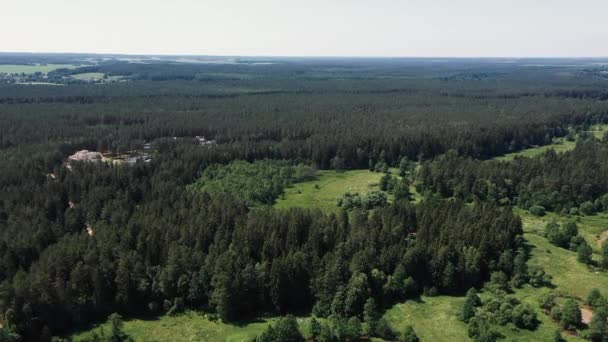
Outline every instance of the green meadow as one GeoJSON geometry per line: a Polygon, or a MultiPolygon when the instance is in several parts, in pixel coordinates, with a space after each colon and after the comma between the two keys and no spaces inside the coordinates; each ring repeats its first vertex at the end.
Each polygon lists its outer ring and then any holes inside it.
{"type": "Polygon", "coordinates": [[[300,207],[305,208],[320,208],[326,211],[337,211],[337,201],[346,192],[357,193],[364,195],[373,190],[379,190],[378,184],[383,174],[362,170],[338,171],[328,170],[318,171],[318,179],[314,181],[293,184],[294,186],[286,189],[284,196],[276,201],[275,207],[280,208],[300,207]]]}

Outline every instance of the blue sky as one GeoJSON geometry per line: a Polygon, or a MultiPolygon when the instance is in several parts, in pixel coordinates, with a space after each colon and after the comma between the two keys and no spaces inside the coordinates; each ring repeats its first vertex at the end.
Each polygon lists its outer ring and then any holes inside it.
{"type": "Polygon", "coordinates": [[[0,24],[0,51],[125,53],[287,56],[440,56],[463,57],[581,57],[608,56],[608,0],[512,0],[508,1],[476,0],[199,0],[0,0],[3,15],[0,24]]]}

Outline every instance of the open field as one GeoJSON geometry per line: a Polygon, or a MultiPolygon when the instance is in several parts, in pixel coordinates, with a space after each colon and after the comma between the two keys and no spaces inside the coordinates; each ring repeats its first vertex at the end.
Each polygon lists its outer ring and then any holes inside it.
{"type": "Polygon", "coordinates": [[[411,324],[422,341],[435,341],[439,342],[462,341],[466,341],[470,340],[467,334],[467,324],[457,319],[465,297],[454,297],[446,296],[428,297],[422,296],[419,301],[410,300],[394,306],[387,311],[384,316],[387,320],[394,331],[400,333],[404,330],[406,325],[411,324]]]}
{"type": "MultiPolygon", "coordinates": [[[[275,208],[301,207],[306,208],[319,208],[325,211],[334,211],[338,209],[337,202],[345,192],[358,193],[363,196],[367,195],[371,191],[379,191],[379,182],[384,173],[371,172],[368,170],[353,170],[338,172],[331,170],[317,171],[318,179],[314,181],[294,184],[294,186],[285,190],[284,196],[276,201],[275,208]]],[[[421,200],[421,195],[416,192],[415,186],[409,187],[412,194],[412,202],[417,203],[421,200]]],[[[392,176],[397,177],[398,169],[394,168],[390,170],[392,176]]],[[[391,194],[388,195],[389,202],[393,199],[391,194]]]]}
{"type": "MultiPolygon", "coordinates": [[[[548,150],[552,149],[559,153],[569,151],[575,148],[577,142],[573,141],[569,141],[562,137],[554,139],[553,143],[548,145],[534,147],[520,151],[512,153],[506,154],[502,156],[495,158],[497,160],[501,160],[505,161],[514,159],[516,157],[531,157],[542,154],[548,150]]],[[[601,139],[606,132],[608,132],[608,125],[594,125],[588,132],[592,133],[596,138],[601,139]]]]}
{"type": "Polygon", "coordinates": [[[32,74],[36,72],[47,73],[54,70],[63,68],[72,69],[79,67],[71,64],[56,64],[34,65],[20,65],[4,64],[0,64],[0,73],[19,73],[32,74]]]}
{"type": "MultiPolygon", "coordinates": [[[[271,324],[275,322],[278,318],[264,318],[253,321],[233,324],[227,324],[220,321],[209,320],[203,312],[188,311],[183,314],[172,316],[163,316],[152,319],[130,319],[124,321],[124,332],[137,341],[177,341],[232,342],[251,341],[265,330],[271,324]]],[[[76,332],[69,336],[75,342],[89,340],[93,332],[99,335],[102,330],[107,335],[111,329],[109,321],[93,326],[86,330],[76,332]]],[[[297,317],[299,328],[303,336],[308,336],[310,330],[309,326],[310,318],[304,317],[297,317]]]]}
{"type": "Polygon", "coordinates": [[[608,230],[608,213],[599,213],[595,215],[585,216],[566,217],[549,212],[543,217],[534,216],[525,211],[518,208],[514,208],[514,211],[521,216],[526,232],[542,235],[542,234],[547,223],[554,219],[559,222],[562,222],[568,220],[576,220],[579,231],[579,234],[583,236],[595,252],[599,252],[601,246],[600,241],[608,230]]]}
{"type": "Polygon", "coordinates": [[[310,182],[297,183],[292,187],[285,190],[285,195],[276,202],[275,207],[280,208],[298,207],[309,208],[320,208],[326,211],[334,211],[338,209],[336,202],[344,193],[349,192],[353,193],[357,192],[361,195],[365,195],[369,192],[375,190],[379,190],[378,184],[383,174],[379,173],[371,172],[367,170],[354,170],[339,172],[338,171],[318,171],[318,180],[310,182]]]}
{"type": "MultiPolygon", "coordinates": [[[[225,324],[218,321],[210,321],[204,314],[193,312],[188,312],[182,315],[172,316],[163,316],[157,319],[145,320],[138,319],[126,320],[124,326],[124,331],[136,341],[207,341],[211,342],[238,341],[249,341],[262,332],[272,320],[260,320],[252,323],[240,325],[225,324]]],[[[90,337],[93,330],[99,334],[101,327],[107,335],[110,330],[110,324],[107,322],[97,326],[90,330],[77,333],[71,336],[74,341],[83,341],[90,337]]]]}
{"type": "Polygon", "coordinates": [[[79,80],[89,81],[94,80],[98,80],[103,78],[105,74],[103,73],[95,72],[91,72],[89,73],[83,73],[72,75],[70,76],[73,78],[79,80]]]}
{"type": "MultiPolygon", "coordinates": [[[[538,218],[520,211],[519,213],[524,223],[525,237],[534,247],[532,251],[532,257],[528,264],[544,267],[548,274],[553,275],[553,282],[559,291],[580,298],[585,298],[592,288],[608,289],[608,273],[591,270],[583,264],[577,261],[577,253],[553,245],[541,235],[547,222],[553,218],[551,216],[538,218]]],[[[601,215],[581,217],[578,223],[579,232],[587,241],[594,250],[594,259],[598,261],[598,243],[601,229],[608,230],[608,218],[605,213],[601,215]]],[[[558,222],[563,221],[564,217],[556,217],[558,222]]]]}

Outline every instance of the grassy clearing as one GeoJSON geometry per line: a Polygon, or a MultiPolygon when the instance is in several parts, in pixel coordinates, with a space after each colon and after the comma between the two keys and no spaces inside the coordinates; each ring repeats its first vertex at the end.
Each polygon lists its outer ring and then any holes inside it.
{"type": "Polygon", "coordinates": [[[285,195],[276,201],[275,207],[280,208],[298,207],[309,208],[319,208],[326,211],[334,211],[338,209],[336,204],[338,199],[346,192],[357,193],[364,195],[373,190],[379,190],[378,184],[383,174],[379,173],[371,172],[367,170],[354,170],[339,172],[331,170],[325,170],[323,171],[318,171],[318,179],[314,181],[294,184],[294,186],[285,190],[285,195]]]}
{"type": "MultiPolygon", "coordinates": [[[[352,170],[339,172],[331,170],[317,171],[318,179],[314,181],[298,183],[292,187],[285,190],[285,194],[276,201],[275,208],[282,208],[298,207],[307,208],[319,208],[325,211],[329,212],[338,210],[337,202],[346,192],[357,193],[365,197],[370,191],[379,191],[379,183],[384,173],[371,172],[368,170],[352,170]]],[[[414,184],[409,188],[412,195],[412,202],[417,203],[421,201],[421,195],[417,193],[414,184]]],[[[392,167],[390,170],[392,176],[397,177],[398,169],[392,167]]],[[[392,195],[388,194],[389,201],[392,201],[392,195]]]]}
{"type": "Polygon", "coordinates": [[[37,72],[46,73],[54,70],[63,68],[72,69],[79,67],[75,65],[65,64],[56,64],[34,65],[18,65],[4,64],[0,64],[0,73],[19,73],[32,74],[37,72]]]}
{"type": "Polygon", "coordinates": [[[394,306],[386,312],[384,316],[393,330],[400,333],[405,329],[406,325],[411,324],[422,341],[438,341],[436,342],[466,341],[470,340],[467,334],[467,325],[458,319],[459,312],[464,302],[464,297],[451,297],[447,296],[427,297],[423,297],[418,301],[411,300],[394,306]]]}
{"type": "MultiPolygon", "coordinates": [[[[249,341],[262,332],[274,319],[261,320],[240,325],[225,324],[220,322],[210,321],[204,314],[195,312],[188,312],[184,314],[176,316],[163,316],[157,319],[148,320],[136,319],[126,320],[124,326],[124,331],[136,341],[207,341],[211,342],[236,341],[249,341]]],[[[74,341],[83,341],[90,337],[93,331],[99,333],[102,328],[106,334],[110,332],[110,324],[106,322],[89,330],[71,335],[74,341]]]]}
{"type": "Polygon", "coordinates": [[[545,227],[547,223],[554,219],[560,223],[567,220],[576,220],[579,231],[579,234],[583,236],[592,248],[595,253],[599,253],[600,249],[600,241],[603,235],[608,229],[608,213],[601,213],[590,216],[580,216],[566,217],[550,212],[546,215],[542,217],[537,217],[532,215],[528,212],[514,207],[514,211],[521,216],[524,224],[524,229],[528,232],[542,235],[545,227]]]}
{"type": "MultiPolygon", "coordinates": [[[[506,337],[505,341],[519,341],[523,342],[548,341],[552,341],[553,339],[555,330],[560,329],[559,325],[541,311],[539,307],[539,301],[542,296],[552,290],[548,288],[535,288],[530,286],[526,286],[521,289],[517,289],[513,295],[523,303],[526,303],[536,310],[538,318],[540,322],[539,326],[533,331],[518,329],[509,325],[495,327],[502,335],[506,337]]],[[[564,333],[561,334],[568,341],[585,341],[585,340],[575,336],[571,336],[564,333]]]]}
{"type": "MultiPolygon", "coordinates": [[[[515,158],[516,157],[533,157],[542,154],[551,149],[555,150],[558,153],[569,151],[574,149],[576,145],[576,141],[569,141],[562,137],[563,138],[555,138],[552,144],[541,146],[534,147],[517,152],[506,154],[502,156],[494,158],[497,160],[507,161],[515,158]]],[[[595,125],[587,131],[593,134],[596,138],[601,139],[606,132],[608,132],[608,125],[595,125]]]]}
{"type": "Polygon", "coordinates": [[[96,72],[91,72],[89,73],[83,73],[72,75],[70,76],[75,79],[85,81],[98,80],[103,79],[105,75],[104,73],[96,72]]]}
{"type": "MultiPolygon", "coordinates": [[[[552,213],[544,217],[539,218],[519,209],[516,209],[524,224],[525,238],[533,246],[530,264],[544,267],[548,274],[553,275],[553,282],[557,290],[566,294],[580,298],[585,298],[591,289],[596,288],[608,290],[608,273],[591,270],[585,265],[577,261],[577,253],[569,250],[552,245],[547,239],[543,237],[542,233],[547,222],[554,218],[559,222],[569,219],[552,213]]],[[[598,261],[599,257],[596,253],[599,251],[598,244],[600,233],[608,228],[608,214],[579,217],[577,222],[580,233],[594,249],[594,259],[598,261]]]]}
{"type": "MultiPolygon", "coordinates": [[[[514,295],[520,300],[528,303],[537,309],[539,319],[541,323],[534,335],[529,335],[536,339],[529,339],[523,334],[506,334],[504,329],[500,331],[511,340],[518,341],[550,340],[552,333],[560,327],[537,308],[539,301],[547,292],[554,291],[565,297],[574,297],[582,301],[594,287],[604,291],[608,290],[608,273],[596,271],[577,261],[577,253],[553,245],[541,235],[547,222],[554,218],[560,222],[569,219],[551,213],[541,218],[533,216],[525,211],[518,209],[514,209],[522,218],[524,224],[525,238],[532,247],[531,258],[528,262],[529,266],[539,266],[544,268],[546,272],[553,277],[552,283],[556,288],[535,288],[528,286],[517,290],[514,295]],[[521,339],[515,338],[521,335],[521,339]]],[[[579,231],[587,240],[590,244],[598,239],[598,232],[608,226],[608,216],[604,215],[588,216],[578,218],[579,231]]],[[[570,341],[584,341],[578,337],[563,335],[570,341]]],[[[594,255],[597,261],[598,255],[594,255]]]]}
{"type": "Polygon", "coordinates": [[[590,270],[587,266],[577,261],[577,257],[576,252],[570,251],[550,244],[546,239],[535,234],[526,233],[524,236],[534,247],[532,251],[532,257],[528,265],[543,267],[547,273],[553,276],[553,282],[559,292],[582,299],[586,298],[591,289],[596,288],[608,290],[608,273],[590,270]]]}
{"type": "MultiPolygon", "coordinates": [[[[251,341],[265,330],[268,326],[276,321],[278,317],[260,319],[239,324],[227,324],[220,321],[210,321],[204,313],[189,311],[183,314],[175,316],[163,316],[156,319],[129,319],[124,322],[124,331],[136,341],[173,341],[177,342],[184,341],[229,342],[251,341]]],[[[68,336],[75,342],[89,340],[93,332],[99,334],[102,329],[107,335],[110,331],[110,322],[105,322],[68,336]]],[[[297,318],[300,331],[304,336],[308,336],[310,318],[297,318]]]]}

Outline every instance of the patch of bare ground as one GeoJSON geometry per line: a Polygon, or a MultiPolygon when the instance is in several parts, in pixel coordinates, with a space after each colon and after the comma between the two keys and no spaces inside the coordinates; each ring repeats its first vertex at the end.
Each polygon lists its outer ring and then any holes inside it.
{"type": "Polygon", "coordinates": [[[589,325],[591,322],[593,316],[593,312],[587,307],[581,307],[581,322],[586,325],[589,325]]]}
{"type": "Polygon", "coordinates": [[[86,225],[86,229],[89,236],[93,236],[94,233],[93,228],[90,224],[87,223],[86,225]]]}

